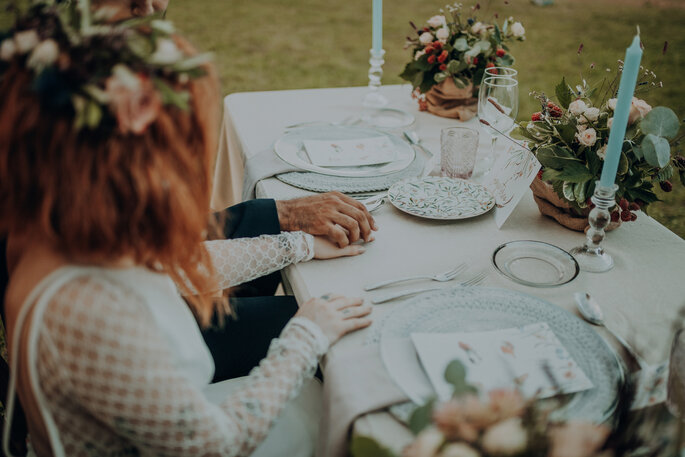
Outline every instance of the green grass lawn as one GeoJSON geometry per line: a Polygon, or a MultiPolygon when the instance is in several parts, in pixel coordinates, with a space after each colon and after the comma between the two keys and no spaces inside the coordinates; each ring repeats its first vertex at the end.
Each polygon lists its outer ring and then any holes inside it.
{"type": "MultiPolygon", "coordinates": [[[[236,92],[324,87],[359,86],[367,84],[368,55],[371,39],[371,0],[348,0],[341,2],[325,2],[310,0],[262,0],[258,2],[241,0],[171,0],[168,16],[200,49],[214,51],[225,94],[236,92]]],[[[496,12],[501,18],[512,15],[526,27],[527,41],[512,45],[521,86],[520,119],[526,119],[536,108],[536,102],[527,94],[533,89],[551,94],[563,74],[570,81],[578,82],[583,76],[590,82],[606,75],[606,68],[614,69],[639,25],[645,47],[643,65],[656,72],[664,87],[650,92],[643,97],[653,106],[663,104],[673,108],[682,120],[685,116],[685,84],[681,81],[685,67],[685,0],[557,0],[554,6],[536,7],[528,0],[483,0],[480,18],[489,19],[496,12]],[[661,52],[665,40],[669,42],[669,49],[664,57],[661,52]],[[576,52],[582,42],[585,48],[580,56],[576,52]]],[[[383,83],[394,84],[404,82],[397,76],[410,56],[403,48],[406,35],[410,33],[409,20],[421,23],[445,5],[441,0],[386,0],[384,14],[384,47],[387,53],[383,83]]],[[[650,214],[680,236],[685,238],[685,189],[677,183],[672,194],[660,194],[664,201],[650,206],[650,214]]],[[[8,21],[0,16],[0,26],[8,21]]],[[[466,5],[474,5],[474,0],[465,1],[466,5]]]]}
{"type": "MultiPolygon", "coordinates": [[[[267,0],[259,1],[171,0],[168,16],[198,47],[215,52],[224,92],[275,90],[324,87],[359,86],[367,84],[368,55],[371,39],[371,2],[367,0],[348,0],[344,2],[323,2],[311,0],[267,0]]],[[[643,65],[656,72],[664,87],[644,95],[652,106],[663,104],[674,109],[681,119],[685,116],[685,84],[681,81],[685,68],[685,35],[681,26],[685,23],[685,8],[661,6],[635,0],[557,0],[554,6],[538,7],[525,0],[481,1],[481,18],[490,18],[495,11],[501,18],[512,15],[526,26],[527,41],[512,45],[521,86],[521,120],[536,110],[536,102],[527,94],[533,89],[553,94],[554,87],[565,74],[568,80],[580,81],[581,75],[589,81],[605,77],[607,67],[615,69],[617,59],[622,58],[639,24],[645,49],[643,65]],[[664,57],[661,52],[665,40],[669,40],[669,49],[664,57]],[[582,55],[576,53],[581,42],[585,46],[582,55]]],[[[441,1],[405,0],[399,2],[386,0],[384,14],[385,84],[403,83],[398,76],[409,57],[408,51],[403,49],[406,34],[410,34],[409,19],[419,23],[436,13],[445,4],[441,1]]],[[[677,183],[672,194],[660,194],[664,201],[650,206],[649,213],[680,236],[685,238],[685,189],[677,183]]]]}

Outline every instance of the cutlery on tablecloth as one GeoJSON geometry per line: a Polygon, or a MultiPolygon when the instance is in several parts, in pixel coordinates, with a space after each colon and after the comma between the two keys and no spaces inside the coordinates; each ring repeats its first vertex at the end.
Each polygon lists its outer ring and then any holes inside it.
{"type": "Polygon", "coordinates": [[[641,370],[649,365],[646,362],[625,339],[607,325],[601,308],[597,302],[586,292],[575,292],[574,297],[577,304],[577,308],[583,318],[589,323],[606,329],[626,350],[638,364],[641,370]]]}
{"type": "Polygon", "coordinates": [[[285,126],[284,129],[286,131],[291,129],[314,125],[328,125],[333,126],[354,125],[360,122],[360,118],[355,115],[351,115],[338,122],[322,121],[306,121],[293,124],[285,126]]]}
{"type": "Polygon", "coordinates": [[[421,143],[421,141],[416,131],[404,131],[403,136],[408,140],[410,144],[419,148],[427,154],[431,158],[435,155],[424,146],[421,143]]]}
{"type": "Polygon", "coordinates": [[[447,271],[434,275],[421,275],[399,278],[384,281],[364,286],[364,291],[370,291],[389,285],[401,282],[413,280],[426,279],[441,282],[445,282],[450,281],[456,277],[460,273],[467,269],[466,263],[462,263],[447,271]]]}
{"type": "MultiPolygon", "coordinates": [[[[402,297],[436,290],[440,290],[443,288],[418,288],[416,289],[409,289],[385,295],[371,300],[371,303],[376,304],[384,303],[402,297]]],[[[481,283],[488,275],[488,271],[483,271],[472,278],[460,283],[461,286],[466,287],[475,286],[481,283]]]]}

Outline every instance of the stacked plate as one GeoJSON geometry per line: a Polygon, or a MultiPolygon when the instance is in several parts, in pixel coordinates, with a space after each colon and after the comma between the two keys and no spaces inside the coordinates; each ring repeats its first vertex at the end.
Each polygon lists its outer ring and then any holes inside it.
{"type": "Polygon", "coordinates": [[[355,126],[315,125],[292,129],[283,135],[274,145],[275,153],[284,161],[305,171],[293,172],[276,175],[279,180],[303,189],[321,192],[337,190],[346,193],[367,192],[385,190],[397,181],[421,175],[427,159],[422,153],[417,154],[413,147],[398,137],[379,130],[355,126]]]}

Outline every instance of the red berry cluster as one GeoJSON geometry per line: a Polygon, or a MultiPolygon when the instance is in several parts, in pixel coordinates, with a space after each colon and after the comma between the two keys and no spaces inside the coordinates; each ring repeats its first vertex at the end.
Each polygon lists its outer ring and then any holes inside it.
{"type": "Polygon", "coordinates": [[[671,192],[673,188],[672,183],[669,181],[663,181],[659,183],[661,188],[664,192],[671,192]]]}
{"type": "Polygon", "coordinates": [[[492,62],[488,62],[486,65],[486,68],[494,68],[495,66],[496,65],[492,62]]]}
{"type": "Polygon", "coordinates": [[[531,121],[540,121],[542,118],[542,113],[540,112],[536,112],[531,115],[531,121]]]}
{"type": "MultiPolygon", "coordinates": [[[[637,211],[640,209],[640,205],[636,202],[630,202],[630,204],[626,198],[621,198],[618,204],[620,211],[620,219],[625,222],[637,220],[637,215],[632,211],[637,211]]],[[[619,210],[616,210],[611,216],[612,221],[617,221],[619,217],[619,210]],[[613,214],[616,213],[616,216],[613,214]]]]}
{"type": "Polygon", "coordinates": [[[549,100],[547,104],[547,109],[550,116],[553,117],[558,118],[562,116],[563,114],[563,110],[558,106],[549,100]]]}
{"type": "Polygon", "coordinates": [[[505,50],[500,48],[501,49],[497,49],[496,53],[497,57],[503,57],[506,53],[506,51],[505,50]]]}

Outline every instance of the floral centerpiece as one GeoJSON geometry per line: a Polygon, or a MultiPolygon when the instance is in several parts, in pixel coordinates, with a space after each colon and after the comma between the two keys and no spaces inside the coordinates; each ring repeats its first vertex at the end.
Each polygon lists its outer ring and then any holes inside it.
{"type": "MultiPolygon", "coordinates": [[[[454,388],[453,398],[441,404],[431,401],[415,410],[408,423],[415,436],[414,440],[402,450],[401,457],[576,457],[641,455],[654,457],[677,455],[678,443],[682,440],[685,424],[656,407],[636,413],[629,410],[634,396],[633,387],[627,383],[619,388],[619,402],[612,421],[602,424],[577,421],[553,421],[551,414],[563,401],[560,396],[543,403],[524,398],[516,389],[499,389],[490,391],[486,396],[479,395],[478,389],[466,382],[466,369],[459,360],[449,363],[444,377],[454,388]]],[[[398,457],[395,453],[368,437],[357,437],[352,440],[351,453],[354,457],[398,457]]]]}
{"type": "Polygon", "coordinates": [[[500,27],[494,19],[492,23],[481,22],[475,14],[480,10],[480,3],[470,9],[470,15],[466,18],[462,4],[456,3],[440,10],[440,14],[431,17],[423,27],[419,28],[410,21],[415,33],[415,37],[407,37],[407,47],[411,48],[411,59],[400,76],[411,83],[414,88],[413,96],[419,99],[419,108],[441,116],[466,120],[474,116],[476,112],[477,97],[474,92],[480,83],[487,67],[507,67],[513,65],[514,59],[506,43],[516,40],[521,41],[525,39],[525,30],[522,24],[511,17],[506,18],[500,27]]]}
{"type": "MultiPolygon", "coordinates": [[[[592,206],[590,199],[601,173],[616,104],[615,94],[621,67],[619,62],[619,71],[613,81],[604,80],[592,87],[584,80],[573,88],[564,78],[555,90],[556,104],[543,93],[531,93],[540,101],[541,111],[532,114],[530,121],[520,122],[514,136],[525,140],[543,167],[538,177],[531,186],[541,212],[553,218],[566,227],[581,231],[587,226],[587,216],[592,206]]],[[[668,107],[652,107],[645,100],[635,97],[632,102],[626,135],[623,145],[616,180],[619,188],[616,194],[617,205],[611,213],[612,224],[636,220],[636,210],[645,210],[649,204],[658,200],[653,186],[658,185],[667,192],[672,189],[671,179],[679,172],[681,181],[685,184],[685,158],[676,154],[680,123],[675,113],[668,107]]],[[[640,94],[642,88],[660,86],[654,73],[643,68],[636,93],[640,94]]]]}

